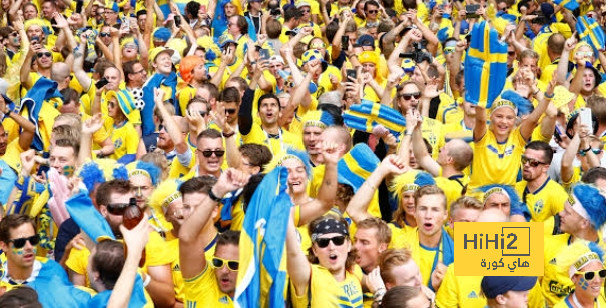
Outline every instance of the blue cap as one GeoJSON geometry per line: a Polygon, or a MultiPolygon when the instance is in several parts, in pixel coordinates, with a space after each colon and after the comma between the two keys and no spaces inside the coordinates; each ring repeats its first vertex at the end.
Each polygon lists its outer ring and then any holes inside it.
{"type": "Polygon", "coordinates": [[[488,299],[492,299],[496,298],[500,294],[504,294],[510,291],[527,291],[533,288],[537,281],[537,277],[531,276],[485,276],[482,281],[481,284],[482,291],[488,299]]]}

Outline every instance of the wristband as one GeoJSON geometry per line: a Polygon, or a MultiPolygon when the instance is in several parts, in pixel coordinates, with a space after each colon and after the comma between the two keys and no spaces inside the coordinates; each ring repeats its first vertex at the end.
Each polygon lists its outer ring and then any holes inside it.
{"type": "Polygon", "coordinates": [[[146,277],[143,283],[143,287],[145,288],[146,287],[150,284],[151,280],[151,276],[148,274],[146,274],[146,277]]]}
{"type": "Polygon", "coordinates": [[[223,132],[222,134],[224,138],[228,138],[233,136],[235,135],[235,131],[231,131],[233,132],[227,133],[223,132]]]}
{"type": "Polygon", "coordinates": [[[547,94],[547,92],[545,92],[544,95],[546,98],[551,99],[555,96],[555,93],[553,93],[550,95],[547,94]]]}
{"type": "Polygon", "coordinates": [[[587,149],[580,150],[579,153],[581,156],[585,156],[587,152],[591,151],[592,149],[590,145],[587,149]]]}
{"type": "Polygon", "coordinates": [[[385,288],[381,288],[377,290],[376,290],[373,297],[376,300],[380,300],[385,295],[386,291],[386,289],[385,288]]]}
{"type": "Polygon", "coordinates": [[[208,195],[211,200],[215,202],[221,202],[221,198],[216,196],[213,192],[211,187],[211,189],[209,191],[208,195]]]}
{"type": "Polygon", "coordinates": [[[5,113],[4,112],[5,117],[9,117],[12,112],[10,109],[5,113]]]}

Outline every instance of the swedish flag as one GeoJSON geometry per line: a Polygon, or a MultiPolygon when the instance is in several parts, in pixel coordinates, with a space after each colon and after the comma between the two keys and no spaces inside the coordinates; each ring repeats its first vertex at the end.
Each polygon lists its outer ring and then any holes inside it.
{"type": "Polygon", "coordinates": [[[581,16],[577,21],[576,26],[576,30],[578,33],[581,40],[586,42],[593,47],[595,53],[604,48],[606,40],[606,36],[603,30],[599,24],[593,19],[586,16],[581,16]]]}
{"type": "Polygon", "coordinates": [[[58,114],[49,104],[45,104],[45,101],[57,97],[62,97],[61,93],[57,90],[57,82],[41,76],[27,93],[25,98],[21,102],[22,108],[28,109],[28,119],[36,125],[36,130],[34,138],[31,145],[32,148],[38,151],[44,150],[50,143],[50,136],[54,119],[58,114]]]}
{"type": "Polygon", "coordinates": [[[571,11],[573,11],[578,8],[580,6],[578,1],[576,0],[554,0],[554,3],[563,7],[571,11]]]}
{"type": "Polygon", "coordinates": [[[255,192],[247,208],[239,244],[240,258],[240,267],[234,299],[235,307],[283,307],[285,299],[286,269],[285,243],[287,226],[292,202],[286,192],[288,172],[286,168],[279,166],[264,177],[255,192]]]}
{"type": "Polygon", "coordinates": [[[474,26],[471,32],[471,40],[469,49],[465,58],[465,80],[466,88],[465,99],[472,104],[490,108],[494,100],[501,92],[504,86],[507,75],[507,44],[500,41],[498,32],[490,27],[488,23],[484,21],[474,26]]]}
{"type": "Polygon", "coordinates": [[[388,106],[368,101],[365,101],[360,104],[351,106],[351,108],[344,113],[343,117],[346,125],[350,128],[360,130],[360,131],[371,132],[376,125],[381,125],[388,129],[397,138],[406,128],[406,121],[403,115],[398,111],[388,106]]]}

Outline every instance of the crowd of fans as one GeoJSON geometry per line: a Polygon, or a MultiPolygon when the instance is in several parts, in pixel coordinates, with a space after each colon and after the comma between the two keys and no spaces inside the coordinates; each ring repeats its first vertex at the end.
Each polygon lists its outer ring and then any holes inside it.
{"type": "Polygon", "coordinates": [[[285,307],[606,307],[604,258],[606,211],[606,98],[605,43],[606,4],[605,0],[300,0],[296,1],[260,0],[88,0],[2,0],[0,7],[0,181],[0,261],[0,307],[285,307]],[[544,275],[540,277],[455,276],[454,231],[455,222],[544,222],[544,275]],[[267,281],[260,279],[262,300],[255,304],[239,298],[242,281],[250,280],[243,244],[250,209],[268,208],[287,214],[282,241],[266,247],[284,246],[285,283],[264,291],[267,281]],[[262,199],[279,191],[262,184],[287,169],[287,204],[262,199]]]}

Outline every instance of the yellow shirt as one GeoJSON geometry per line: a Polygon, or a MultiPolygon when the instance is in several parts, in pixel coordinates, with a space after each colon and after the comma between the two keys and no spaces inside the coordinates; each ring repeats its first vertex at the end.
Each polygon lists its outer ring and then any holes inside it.
{"type": "Polygon", "coordinates": [[[303,150],[302,140],[301,136],[296,136],[287,131],[280,129],[280,133],[278,138],[270,138],[268,134],[264,131],[260,125],[252,124],[250,132],[246,135],[242,135],[242,139],[243,143],[251,143],[265,145],[271,150],[272,154],[276,154],[281,152],[285,150],[289,146],[298,149],[303,150]]]}
{"type": "Polygon", "coordinates": [[[451,176],[450,178],[446,178],[441,176],[439,177],[435,177],[436,185],[441,188],[444,192],[446,196],[447,202],[447,212],[450,213],[450,204],[460,197],[462,196],[463,189],[467,185],[469,181],[467,177],[463,175],[457,176],[451,176]]]}
{"type": "Polygon", "coordinates": [[[536,191],[533,193],[528,192],[527,187],[527,182],[523,181],[516,183],[515,188],[522,200],[527,206],[531,215],[531,221],[542,222],[546,220],[564,209],[564,201],[568,199],[568,195],[561,185],[548,178],[546,182],[536,191]]]}
{"type": "Polygon", "coordinates": [[[344,280],[340,282],[336,281],[333,275],[325,268],[317,264],[311,264],[311,274],[309,288],[310,292],[306,291],[300,296],[295,296],[294,287],[291,287],[293,307],[297,308],[304,307],[331,307],[362,307],[363,303],[363,293],[361,285],[361,270],[356,274],[346,271],[346,276],[344,280]]]}
{"type": "Polygon", "coordinates": [[[486,298],[480,295],[481,291],[481,282],[484,276],[455,276],[455,263],[449,265],[445,275],[436,295],[436,303],[438,307],[445,308],[456,308],[460,307],[471,308],[482,308],[486,307],[486,298]]]}
{"type": "Polygon", "coordinates": [[[443,124],[436,120],[424,116],[421,128],[423,138],[427,139],[427,140],[432,147],[433,151],[432,152],[432,157],[436,160],[439,153],[439,149],[445,144],[443,130],[443,124]]]}
{"type": "Polygon", "coordinates": [[[121,126],[115,126],[112,118],[106,118],[106,128],[111,136],[112,142],[114,145],[114,153],[109,158],[117,160],[125,155],[130,154],[136,154],[139,143],[139,137],[138,133],[134,127],[133,124],[128,121],[124,122],[121,126]]]}
{"type": "Polygon", "coordinates": [[[470,187],[473,188],[488,184],[495,184],[514,185],[520,168],[520,162],[526,143],[521,134],[519,128],[516,128],[509,136],[505,143],[498,143],[494,134],[489,128],[483,137],[474,144],[474,158],[472,162],[472,169],[470,180],[470,187]]]}
{"type": "Polygon", "coordinates": [[[233,307],[233,303],[231,297],[220,290],[213,270],[208,265],[210,261],[207,258],[207,265],[201,273],[194,277],[187,279],[184,278],[184,285],[185,307],[233,307]]]}

